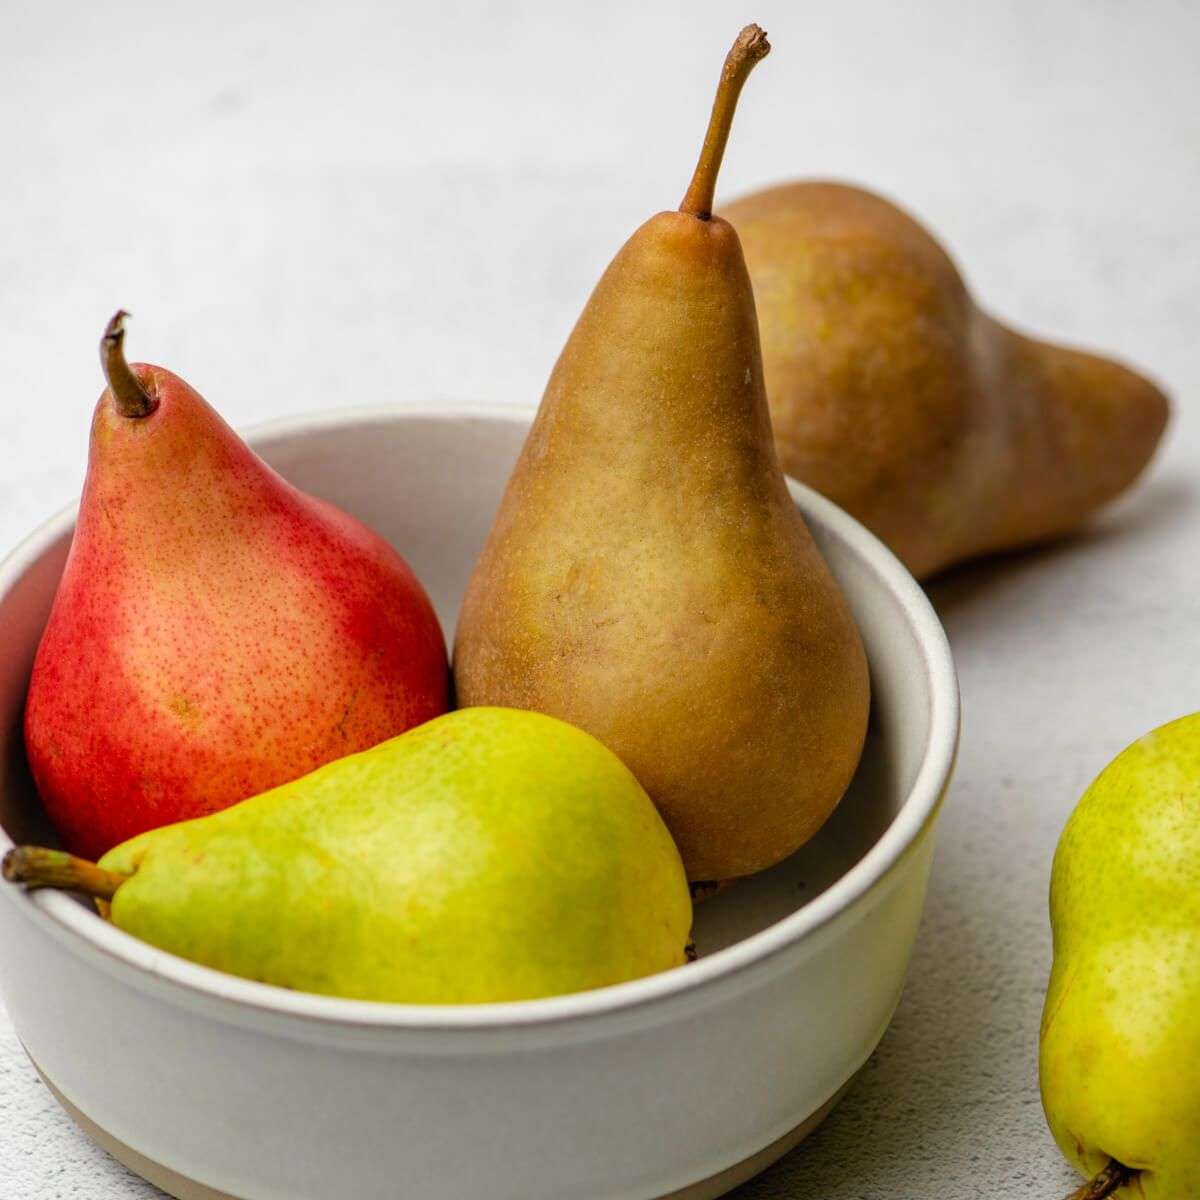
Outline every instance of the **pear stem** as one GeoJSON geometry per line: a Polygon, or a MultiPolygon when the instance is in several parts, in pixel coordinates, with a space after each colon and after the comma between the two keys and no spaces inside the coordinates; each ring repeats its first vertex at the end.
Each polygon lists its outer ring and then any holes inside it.
{"type": "Polygon", "coordinates": [[[1137,1170],[1128,1167],[1114,1159],[1106,1165],[1104,1169],[1091,1180],[1069,1196],[1066,1200],[1104,1200],[1122,1187],[1138,1174],[1137,1170]]]}
{"type": "Polygon", "coordinates": [[[103,371],[118,410],[124,416],[132,419],[145,417],[154,412],[159,402],[134,375],[125,358],[123,349],[124,331],[123,321],[130,315],[123,310],[118,310],[108,323],[100,344],[100,358],[103,371]]]}
{"type": "Polygon", "coordinates": [[[98,899],[111,900],[119,887],[132,876],[104,869],[93,863],[61,851],[35,846],[17,846],[4,856],[0,869],[5,880],[25,885],[29,889],[49,887],[84,893],[98,899]]]}
{"type": "Polygon", "coordinates": [[[742,88],[754,65],[769,53],[770,46],[764,31],[754,23],[743,29],[726,57],[701,153],[689,187],[679,208],[680,212],[694,215],[703,220],[708,220],[712,212],[716,182],[730,132],[733,116],[742,88]]]}

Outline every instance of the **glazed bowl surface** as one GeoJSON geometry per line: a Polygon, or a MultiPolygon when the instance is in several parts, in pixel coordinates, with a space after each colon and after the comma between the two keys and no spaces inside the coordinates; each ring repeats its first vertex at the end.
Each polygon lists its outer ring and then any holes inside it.
{"type": "MultiPolygon", "coordinates": [[[[920,920],[939,807],[951,776],[958,734],[957,684],[944,634],[922,591],[882,544],[832,503],[793,482],[792,493],[850,603],[867,647],[873,690],[871,725],[862,762],[847,797],[818,836],[785,862],[702,903],[696,913],[697,962],[657,976],[591,992],[514,1004],[453,1007],[383,1005],[296,993],[210,971],[138,942],[65,894],[0,889],[0,985],[14,1025],[34,1062],[72,1115],[107,1149],[182,1200],[325,1200],[329,1197],[524,1200],[701,1200],[722,1194],[788,1150],[824,1116],[877,1046],[896,1006],[920,920]]],[[[519,409],[391,408],[301,417],[252,430],[249,440],[286,478],[359,516],[397,546],[428,588],[447,634],[531,418],[519,409]]],[[[30,667],[69,545],[74,514],[63,512],[34,533],[0,565],[0,846],[50,838],[22,752],[21,717],[30,667]]]]}

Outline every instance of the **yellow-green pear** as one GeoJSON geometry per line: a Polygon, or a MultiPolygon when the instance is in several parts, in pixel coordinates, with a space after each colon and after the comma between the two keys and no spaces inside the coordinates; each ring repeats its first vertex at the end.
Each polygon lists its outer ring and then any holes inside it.
{"type": "Polygon", "coordinates": [[[658,213],[632,235],[599,281],[560,356],[463,601],[453,669],[461,704],[506,704],[555,714],[595,734],[632,769],[664,815],[693,881],[725,880],[762,870],[790,854],[818,830],[848,787],[862,750],[869,709],[868,662],[851,612],[789,493],[773,446],[753,293],[735,228],[711,213],[715,182],[738,95],[750,70],[769,48],[762,29],[748,25],[728,55],[698,166],[679,210],[658,213]]]}
{"type": "Polygon", "coordinates": [[[1123,751],[1087,789],[1062,834],[1054,860],[1050,902],[1055,957],[1042,1020],[1040,1066],[1042,1099],[1049,1125],[1060,1149],[1080,1172],[1096,1181],[1086,1194],[1094,1200],[1112,1194],[1148,1200],[1196,1200],[1200,1195],[1200,713],[1163,725],[1123,751]]]}
{"type": "Polygon", "coordinates": [[[691,898],[678,852],[647,794],[620,760],[591,736],[555,718],[511,709],[477,708],[452,713],[221,812],[147,832],[113,849],[94,865],[53,850],[18,848],[4,859],[4,877],[33,886],[65,886],[103,898],[114,925],[160,948],[221,971],[298,990],[377,1001],[447,1003],[511,1001],[585,990],[648,975],[685,962],[691,918],[691,898]]]}

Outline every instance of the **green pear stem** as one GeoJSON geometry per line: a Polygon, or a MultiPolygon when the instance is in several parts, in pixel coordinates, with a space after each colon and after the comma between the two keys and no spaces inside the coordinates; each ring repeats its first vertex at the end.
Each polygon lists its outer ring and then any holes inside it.
{"type": "Polygon", "coordinates": [[[132,372],[124,356],[123,343],[125,333],[123,323],[129,315],[125,310],[118,310],[108,323],[100,344],[100,358],[103,371],[118,410],[123,416],[133,419],[146,417],[155,411],[159,402],[143,385],[132,372]]]}
{"type": "Polygon", "coordinates": [[[110,900],[121,885],[132,876],[104,869],[93,863],[61,851],[35,846],[18,846],[7,852],[0,867],[4,879],[11,882],[23,884],[29,889],[48,887],[84,893],[98,899],[110,900]]]}
{"type": "Polygon", "coordinates": [[[1106,1165],[1104,1169],[1091,1180],[1069,1196],[1066,1200],[1104,1200],[1129,1182],[1138,1172],[1113,1159],[1106,1165]]]}
{"type": "Polygon", "coordinates": [[[728,139],[737,102],[745,82],[754,65],[769,53],[770,46],[764,31],[754,23],[743,29],[726,57],[701,153],[689,187],[679,208],[680,212],[694,215],[703,220],[708,220],[712,212],[716,182],[728,139]]]}

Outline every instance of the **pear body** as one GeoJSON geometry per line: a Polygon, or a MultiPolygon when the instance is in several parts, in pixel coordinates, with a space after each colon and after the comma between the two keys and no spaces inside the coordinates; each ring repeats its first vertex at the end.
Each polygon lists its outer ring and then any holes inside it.
{"type": "Polygon", "coordinates": [[[1078,1170],[1091,1178],[1113,1158],[1141,1173],[1117,1194],[1156,1200],[1191,1200],[1200,1190],[1200,713],[1162,726],[1122,752],[1088,788],[1064,830],[1055,856],[1050,901],[1055,955],[1041,1027],[1040,1071],[1043,1105],[1057,1145],[1078,1170]]]}
{"type": "Polygon", "coordinates": [[[137,364],[133,370],[154,390],[159,406],[143,419],[123,417],[106,390],[94,414],[87,474],[74,539],[33,670],[24,725],[29,759],[43,802],[69,850],[91,858],[144,829],[211,812],[385,739],[446,710],[449,669],[443,636],[425,591],[401,557],[372,531],[328,503],[300,492],[265,465],[188,384],[161,368],[137,364]]]}
{"type": "Polygon", "coordinates": [[[646,788],[675,837],[692,880],[726,879],[760,870],[789,854],[816,831],[839,800],[855,770],[864,737],[870,694],[863,646],[847,606],[789,495],[774,452],[761,372],[753,298],[736,232],[724,221],[668,211],[649,220],[624,246],[601,279],[560,356],[465,596],[455,644],[455,677],[460,704],[500,704],[552,713],[587,730],[616,752],[646,788]]]}
{"type": "Polygon", "coordinates": [[[827,495],[878,534],[919,578],[975,556],[1034,544],[1069,532],[1131,484],[1151,458],[1168,419],[1168,402],[1156,385],[1116,361],[1031,339],[1007,328],[977,307],[945,250],[915,220],[883,198],[852,186],[801,181],[743,197],[723,210],[741,234],[758,305],[766,383],[780,459],[786,472],[827,495]]]}
{"type": "Polygon", "coordinates": [[[415,1003],[467,1003],[527,999],[617,983],[684,963],[691,920],[690,898],[678,852],[649,799],[628,770],[596,740],[562,722],[535,713],[479,708],[455,712],[220,813],[147,833],[115,849],[101,861],[106,869],[133,873],[112,898],[110,917],[116,925],[156,946],[222,971],[299,990],[363,999],[415,1003]]]}

